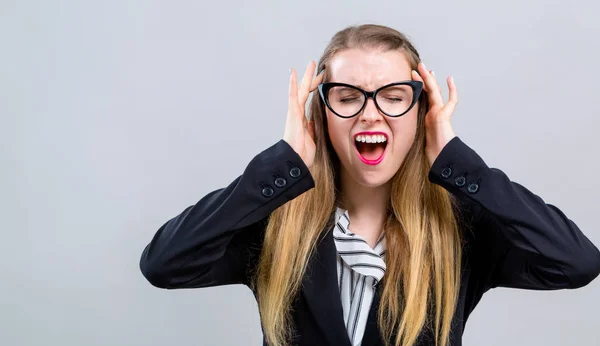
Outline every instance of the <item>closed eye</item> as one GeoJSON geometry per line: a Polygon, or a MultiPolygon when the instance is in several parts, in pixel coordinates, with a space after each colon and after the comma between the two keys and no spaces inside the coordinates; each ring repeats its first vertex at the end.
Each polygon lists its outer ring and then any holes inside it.
{"type": "Polygon", "coordinates": [[[360,99],[358,98],[344,98],[339,101],[342,103],[347,103],[354,102],[360,99]]]}
{"type": "Polygon", "coordinates": [[[386,100],[393,102],[401,102],[404,100],[401,98],[386,98],[386,100]]]}

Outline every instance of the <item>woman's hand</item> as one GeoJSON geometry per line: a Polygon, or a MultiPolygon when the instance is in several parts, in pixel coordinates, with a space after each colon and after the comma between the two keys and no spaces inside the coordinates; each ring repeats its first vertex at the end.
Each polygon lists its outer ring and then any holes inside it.
{"type": "Polygon", "coordinates": [[[418,63],[418,71],[412,71],[412,79],[424,82],[424,89],[427,93],[429,97],[429,110],[425,117],[426,139],[426,146],[425,151],[431,166],[444,147],[450,140],[456,136],[451,126],[450,119],[458,102],[456,86],[452,77],[447,77],[447,83],[449,90],[449,99],[445,104],[442,96],[441,89],[438,85],[432,70],[428,70],[423,63],[418,63]]]}
{"type": "Polygon", "coordinates": [[[316,68],[316,64],[311,60],[305,72],[300,86],[298,86],[296,71],[291,69],[289,85],[288,108],[287,117],[283,139],[295,150],[305,163],[307,167],[311,167],[314,159],[316,148],[314,129],[314,121],[307,121],[305,114],[305,107],[309,94],[316,89],[318,85],[322,82],[323,74],[313,78],[316,68]]]}

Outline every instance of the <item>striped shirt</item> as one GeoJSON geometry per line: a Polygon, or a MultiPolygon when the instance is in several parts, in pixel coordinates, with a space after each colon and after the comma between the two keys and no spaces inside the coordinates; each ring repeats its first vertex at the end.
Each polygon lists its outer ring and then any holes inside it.
{"type": "Polygon", "coordinates": [[[333,231],[334,239],[338,255],[337,266],[338,282],[340,290],[345,324],[352,346],[360,345],[362,340],[368,316],[376,285],[384,275],[386,268],[384,259],[385,251],[385,238],[381,235],[374,249],[370,247],[362,237],[349,231],[349,216],[347,211],[338,207],[336,211],[336,220],[333,231]]]}

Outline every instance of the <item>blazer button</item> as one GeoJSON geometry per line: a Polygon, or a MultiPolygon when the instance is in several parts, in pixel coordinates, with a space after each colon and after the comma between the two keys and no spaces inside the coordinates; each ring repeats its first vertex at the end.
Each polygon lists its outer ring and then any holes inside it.
{"type": "Polygon", "coordinates": [[[465,185],[466,184],[466,180],[464,176],[460,176],[455,179],[455,185],[461,187],[465,185]]]}
{"type": "Polygon", "coordinates": [[[468,185],[467,190],[470,193],[476,193],[479,189],[479,185],[475,183],[472,183],[468,185]]]}
{"type": "Polygon", "coordinates": [[[272,196],[274,192],[274,191],[271,187],[267,186],[262,189],[262,192],[263,196],[268,197],[272,196]]]}
{"type": "Polygon", "coordinates": [[[450,177],[452,173],[452,169],[448,167],[447,167],[443,169],[441,175],[444,178],[448,178],[450,177]]]}
{"type": "Polygon", "coordinates": [[[281,188],[285,186],[287,182],[284,178],[280,177],[278,177],[274,182],[275,186],[281,188]]]}
{"type": "Polygon", "coordinates": [[[298,178],[299,177],[301,173],[300,168],[296,167],[293,167],[289,172],[290,176],[294,178],[298,178]]]}

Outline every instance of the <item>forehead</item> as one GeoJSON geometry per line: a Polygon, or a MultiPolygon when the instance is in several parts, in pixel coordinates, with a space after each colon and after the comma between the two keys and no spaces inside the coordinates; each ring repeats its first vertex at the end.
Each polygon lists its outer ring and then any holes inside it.
{"type": "Polygon", "coordinates": [[[377,49],[347,49],[335,55],[328,66],[330,81],[350,84],[369,89],[375,89],[389,83],[407,80],[411,80],[411,67],[405,53],[397,50],[391,51],[384,51],[377,49]]]}

